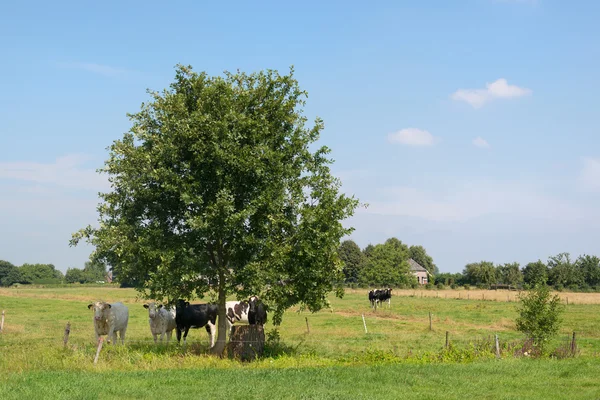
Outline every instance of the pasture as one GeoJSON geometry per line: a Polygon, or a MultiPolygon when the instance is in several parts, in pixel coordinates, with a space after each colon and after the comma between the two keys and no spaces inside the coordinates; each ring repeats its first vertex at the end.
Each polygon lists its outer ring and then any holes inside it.
{"type": "Polygon", "coordinates": [[[515,329],[515,293],[498,291],[422,291],[395,291],[390,308],[385,304],[375,312],[370,308],[366,290],[347,290],[343,299],[331,298],[332,308],[313,314],[292,309],[287,312],[279,329],[280,341],[273,340],[271,317],[265,327],[269,339],[264,358],[248,364],[226,359],[222,360],[206,355],[209,337],[203,328],[189,331],[187,348],[179,347],[174,339],[169,346],[154,345],[149,327],[147,311],[133,289],[74,287],[65,288],[22,288],[0,289],[0,309],[7,310],[4,330],[0,337],[0,398],[28,398],[44,389],[54,398],[144,398],[158,396],[167,398],[196,393],[197,388],[184,384],[195,379],[208,382],[225,398],[262,398],[268,395],[278,398],[307,398],[366,397],[376,393],[379,398],[435,397],[462,398],[472,395],[494,398],[592,398],[600,396],[600,388],[595,379],[600,370],[598,359],[600,352],[600,294],[567,293],[570,302],[565,311],[561,332],[550,348],[558,347],[575,331],[578,337],[579,358],[562,360],[515,358],[516,343],[523,338],[515,329]],[[130,315],[125,347],[104,345],[97,365],[92,365],[96,347],[89,301],[98,300],[123,301],[129,308],[130,315]],[[498,334],[502,350],[502,360],[496,360],[491,347],[493,334],[498,334]],[[67,349],[63,349],[63,333],[67,321],[72,325],[67,349]],[[244,387],[252,378],[262,382],[250,393],[244,393],[244,387]],[[122,383],[106,392],[107,382],[116,380],[122,383]],[[450,340],[450,349],[444,349],[446,331],[450,340]],[[511,392],[493,392],[499,387],[509,387],[511,392]],[[363,314],[369,332],[364,331],[363,314]]]}

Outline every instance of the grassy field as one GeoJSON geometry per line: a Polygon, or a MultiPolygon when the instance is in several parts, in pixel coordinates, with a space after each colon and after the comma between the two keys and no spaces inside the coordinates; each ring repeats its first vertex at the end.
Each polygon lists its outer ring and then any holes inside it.
{"type": "MultiPolygon", "coordinates": [[[[349,393],[355,398],[366,397],[373,392],[384,398],[438,397],[461,398],[474,395],[486,398],[550,397],[555,398],[599,398],[598,385],[592,385],[600,367],[600,346],[599,295],[570,293],[560,336],[549,346],[554,349],[573,332],[577,332],[580,357],[568,360],[534,360],[514,357],[515,344],[523,338],[514,328],[515,310],[514,293],[487,291],[461,291],[429,291],[399,291],[392,299],[391,308],[370,309],[365,290],[348,290],[343,299],[331,298],[332,309],[313,314],[292,309],[287,312],[279,329],[282,342],[270,344],[265,357],[248,365],[231,360],[220,360],[205,354],[209,337],[203,329],[190,331],[186,349],[173,344],[167,347],[153,344],[143,303],[132,289],[73,287],[0,289],[0,309],[7,310],[4,331],[0,336],[0,370],[5,372],[0,379],[0,398],[28,398],[43,387],[53,393],[52,398],[103,398],[92,393],[101,393],[106,381],[130,382],[114,388],[105,397],[143,398],[162,389],[173,394],[160,397],[168,398],[188,394],[185,382],[192,380],[206,380],[232,394],[229,398],[260,398],[271,392],[277,398],[336,398],[349,393]],[[92,315],[86,304],[95,299],[124,302],[131,309],[126,346],[104,346],[98,365],[92,365],[95,349],[92,315]],[[496,360],[491,349],[493,334],[498,334],[502,348],[502,360],[496,360]],[[71,335],[66,349],[61,345],[66,322],[71,322],[71,335]],[[244,393],[245,382],[253,377],[260,380],[250,395],[244,393]],[[451,349],[444,349],[446,330],[449,334],[451,349]],[[503,392],[497,389],[508,385],[511,391],[503,392]],[[431,311],[433,330],[428,329],[431,311]],[[363,314],[369,333],[364,332],[363,314]],[[307,334],[306,319],[311,329],[307,334]]],[[[274,330],[270,322],[264,327],[268,333],[274,330]]]]}

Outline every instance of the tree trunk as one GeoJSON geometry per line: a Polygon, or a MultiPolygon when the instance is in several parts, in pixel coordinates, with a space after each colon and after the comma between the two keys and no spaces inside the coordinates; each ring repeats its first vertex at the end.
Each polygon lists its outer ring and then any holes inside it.
{"type": "Polygon", "coordinates": [[[224,273],[220,270],[219,275],[218,302],[218,315],[217,324],[218,330],[216,343],[211,350],[212,353],[218,355],[222,357],[225,349],[227,329],[226,318],[226,301],[225,282],[225,278],[224,273]]]}
{"type": "Polygon", "coordinates": [[[263,354],[265,338],[264,329],[262,325],[233,325],[232,332],[227,348],[229,357],[239,359],[243,361],[250,361],[255,359],[263,354]]]}

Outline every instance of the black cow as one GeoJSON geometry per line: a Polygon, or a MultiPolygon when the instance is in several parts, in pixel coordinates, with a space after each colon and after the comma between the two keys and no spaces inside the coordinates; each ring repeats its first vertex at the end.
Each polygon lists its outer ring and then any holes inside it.
{"type": "Polygon", "coordinates": [[[391,306],[392,288],[388,288],[386,289],[377,289],[369,291],[369,300],[371,304],[372,308],[377,308],[378,303],[383,302],[387,300],[389,308],[391,306]]]}
{"type": "Polygon", "coordinates": [[[248,321],[250,325],[264,325],[267,321],[267,314],[266,307],[258,297],[254,296],[249,298],[249,302],[248,321]]]}
{"type": "Polygon", "coordinates": [[[183,336],[185,345],[187,336],[190,328],[200,328],[205,326],[210,338],[210,346],[213,347],[215,339],[216,329],[216,322],[218,314],[218,306],[215,304],[191,304],[184,300],[180,299],[176,301],[176,331],[178,344],[180,341],[182,332],[184,332],[183,336]]]}

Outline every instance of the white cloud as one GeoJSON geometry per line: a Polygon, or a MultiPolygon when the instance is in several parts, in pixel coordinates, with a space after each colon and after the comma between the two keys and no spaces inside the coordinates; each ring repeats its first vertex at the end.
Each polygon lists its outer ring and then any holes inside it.
{"type": "Polygon", "coordinates": [[[486,89],[459,89],[451,95],[451,98],[456,101],[462,101],[466,102],[475,108],[480,108],[487,103],[495,99],[500,98],[508,99],[530,95],[532,93],[531,89],[523,88],[513,85],[509,85],[506,79],[501,78],[491,83],[486,83],[486,89]]]}
{"type": "Polygon", "coordinates": [[[105,175],[98,174],[95,169],[83,168],[82,164],[89,160],[89,157],[77,154],[72,154],[57,159],[52,163],[43,163],[20,161],[22,162],[4,162],[0,163],[0,179],[20,181],[74,189],[83,189],[99,191],[105,190],[109,188],[109,184],[105,175]]]}
{"type": "Polygon", "coordinates": [[[130,71],[105,65],[93,63],[59,63],[58,65],[63,68],[72,69],[78,69],[109,77],[112,77],[129,73],[130,71]]]}
{"type": "Polygon", "coordinates": [[[582,188],[587,191],[600,192],[600,159],[598,159],[587,157],[582,158],[583,166],[579,176],[579,183],[582,188]]]}
{"type": "Polygon", "coordinates": [[[416,217],[439,222],[462,222],[479,217],[496,214],[504,214],[519,217],[570,220],[580,218],[582,214],[582,210],[553,197],[536,190],[528,185],[520,183],[504,182],[471,182],[456,186],[446,192],[438,193],[429,193],[410,187],[391,187],[383,189],[382,193],[385,200],[375,201],[365,199],[370,205],[366,212],[376,214],[416,217]]]}
{"type": "Polygon", "coordinates": [[[396,143],[404,145],[413,146],[431,146],[439,142],[439,138],[434,136],[428,131],[415,128],[406,128],[399,131],[392,133],[388,135],[388,141],[395,144],[396,143]]]}
{"type": "Polygon", "coordinates": [[[490,144],[484,139],[480,137],[474,138],[472,142],[474,146],[481,148],[490,148],[490,144]]]}

